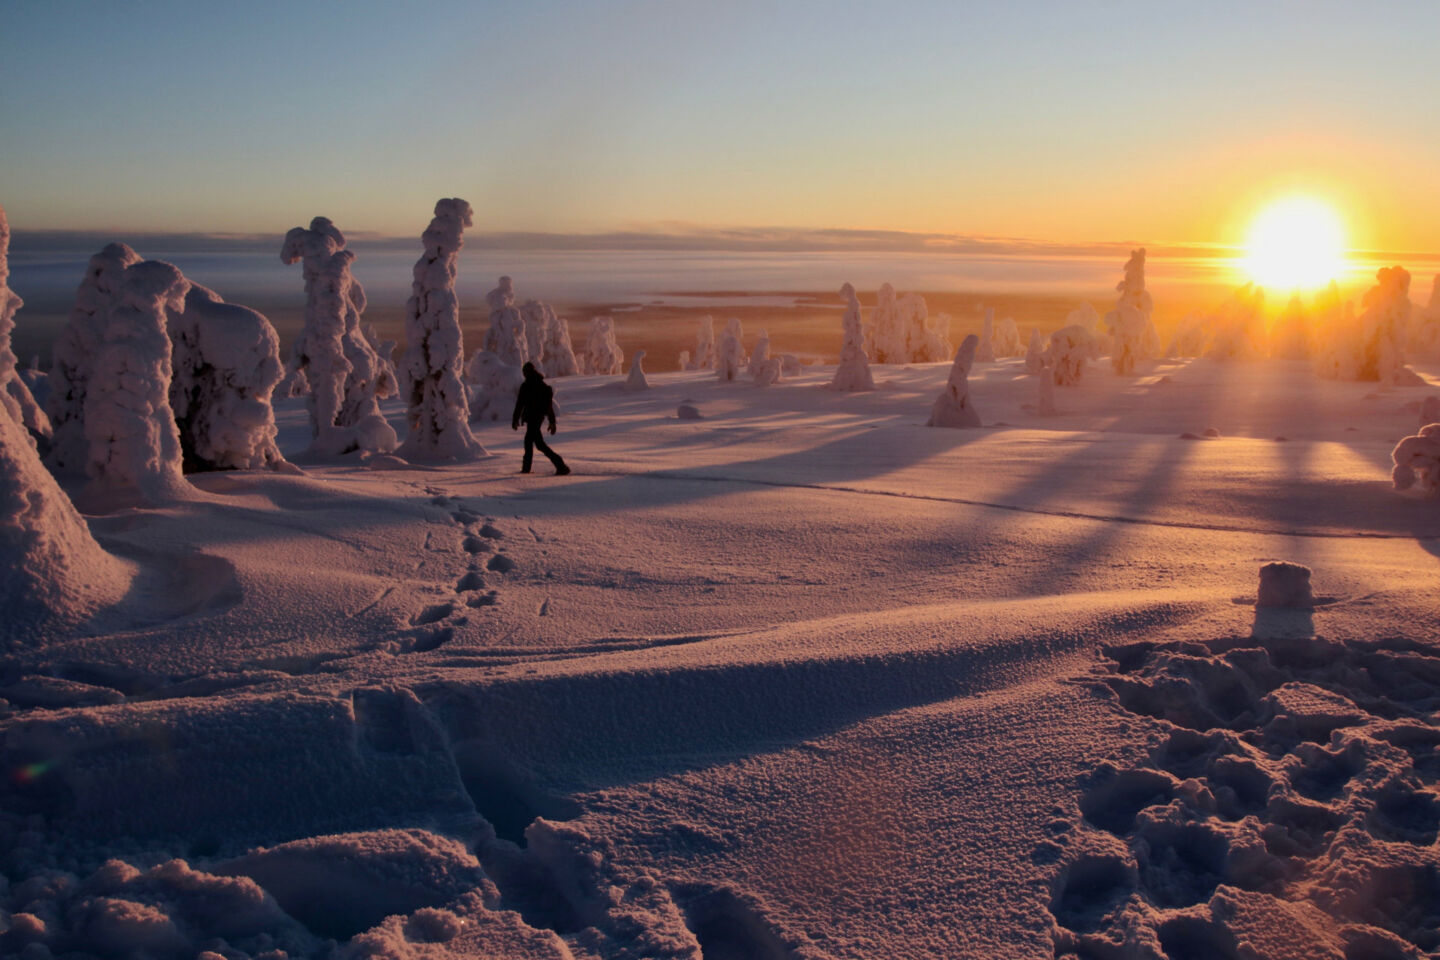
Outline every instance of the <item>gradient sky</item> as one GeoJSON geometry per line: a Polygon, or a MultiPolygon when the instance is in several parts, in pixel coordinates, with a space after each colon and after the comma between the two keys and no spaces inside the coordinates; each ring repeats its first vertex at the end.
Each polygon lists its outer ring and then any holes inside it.
{"type": "Polygon", "coordinates": [[[465,196],[477,210],[477,229],[582,232],[677,225],[866,228],[1080,240],[1236,242],[1265,198],[1300,189],[1331,198],[1344,212],[1355,248],[1440,252],[1439,3],[1221,2],[830,3],[672,2],[377,3],[77,3],[52,0],[0,0],[0,196],[14,228],[280,232],[321,212],[348,230],[413,235],[425,226],[437,196],[465,196]]]}

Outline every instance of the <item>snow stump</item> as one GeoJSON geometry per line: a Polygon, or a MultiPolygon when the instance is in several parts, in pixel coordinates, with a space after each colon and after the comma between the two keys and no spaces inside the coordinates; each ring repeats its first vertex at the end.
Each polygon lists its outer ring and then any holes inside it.
{"type": "Polygon", "coordinates": [[[1310,582],[1311,570],[1302,565],[1284,561],[1275,561],[1263,565],[1259,572],[1259,587],[1256,606],[1262,608],[1309,608],[1315,606],[1310,582]]]}

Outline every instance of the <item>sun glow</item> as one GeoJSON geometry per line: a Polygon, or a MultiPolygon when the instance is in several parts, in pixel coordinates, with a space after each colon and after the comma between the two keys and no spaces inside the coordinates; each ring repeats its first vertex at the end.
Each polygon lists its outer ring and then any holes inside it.
{"type": "Polygon", "coordinates": [[[1252,224],[1248,237],[1244,266],[1250,277],[1259,285],[1282,290],[1319,288],[1344,272],[1346,246],[1345,231],[1339,216],[1331,206],[1312,197],[1296,196],[1274,202],[1264,209],[1252,224]]]}

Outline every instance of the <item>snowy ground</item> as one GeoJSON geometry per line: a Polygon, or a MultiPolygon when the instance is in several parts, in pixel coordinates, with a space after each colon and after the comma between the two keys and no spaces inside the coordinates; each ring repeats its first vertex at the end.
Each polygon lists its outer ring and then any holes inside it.
{"type": "MultiPolygon", "coordinates": [[[[300,462],[306,476],[226,472],[191,477],[204,496],[174,508],[88,517],[94,534],[130,566],[131,594],[75,636],[8,653],[0,683],[4,767],[0,954],[160,957],[327,956],[336,942],[356,956],[821,958],[938,957],[1410,957],[1440,950],[1440,726],[1439,505],[1391,491],[1389,449],[1418,425],[1413,405],[1431,390],[1317,381],[1303,363],[1158,362],[1123,380],[1095,366],[1079,388],[1057,390],[1060,417],[1035,416],[1036,384],[1018,360],[978,365],[971,391],[986,428],[948,431],[921,426],[949,366],[876,367],[877,392],[832,394],[827,367],[764,389],[690,373],[650,374],[651,391],[623,393],[619,377],[558,380],[561,451],[575,474],[517,476],[519,436],[500,425],[477,432],[494,456],[471,466],[390,470],[300,462]],[[1306,611],[1256,611],[1257,567],[1273,558],[1312,566],[1319,605],[1306,611]],[[677,420],[682,400],[705,419],[677,420]]],[[[281,445],[292,457],[308,440],[303,406],[283,406],[281,445]]]]}

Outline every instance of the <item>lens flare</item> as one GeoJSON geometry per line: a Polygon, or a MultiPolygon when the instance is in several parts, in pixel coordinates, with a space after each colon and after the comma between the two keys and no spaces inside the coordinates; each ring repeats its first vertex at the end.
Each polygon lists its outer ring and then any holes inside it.
{"type": "Polygon", "coordinates": [[[1330,205],[1311,197],[1295,196],[1274,202],[1262,211],[1250,228],[1244,265],[1251,279],[1262,286],[1281,290],[1316,289],[1339,277],[1344,272],[1346,246],[1345,231],[1339,216],[1330,205]]]}

